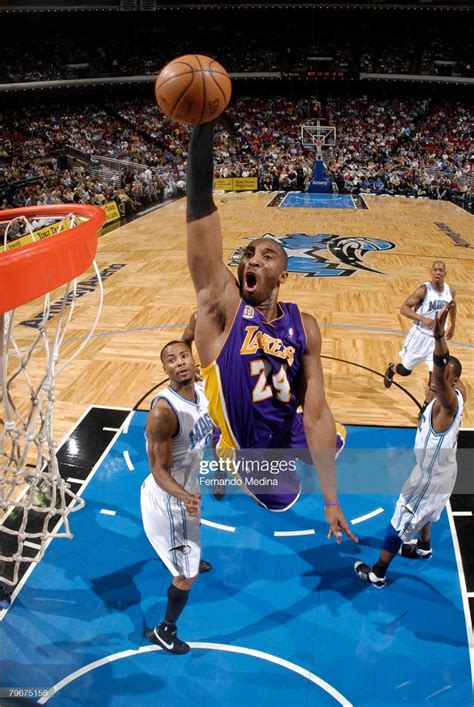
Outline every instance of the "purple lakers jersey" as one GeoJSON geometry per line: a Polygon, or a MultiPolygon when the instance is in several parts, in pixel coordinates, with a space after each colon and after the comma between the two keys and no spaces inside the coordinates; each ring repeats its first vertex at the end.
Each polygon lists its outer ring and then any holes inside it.
{"type": "Polygon", "coordinates": [[[288,447],[299,402],[296,395],[297,381],[302,370],[303,356],[306,345],[306,337],[301,315],[297,305],[290,303],[279,303],[279,316],[270,322],[255,308],[241,300],[226,340],[215,361],[201,370],[205,383],[205,394],[209,401],[209,411],[214,423],[221,431],[220,447],[240,448],[265,447],[288,447]]]}

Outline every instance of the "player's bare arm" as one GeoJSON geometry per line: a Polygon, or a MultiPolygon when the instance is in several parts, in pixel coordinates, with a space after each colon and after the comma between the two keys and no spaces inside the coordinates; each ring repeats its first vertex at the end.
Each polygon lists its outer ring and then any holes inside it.
{"type": "Polygon", "coordinates": [[[181,340],[191,348],[194,341],[195,335],[196,316],[196,312],[193,312],[190,317],[189,321],[185,328],[181,337],[181,340]]]}
{"type": "Polygon", "coordinates": [[[240,292],[236,281],[224,263],[222,238],[219,214],[213,200],[213,123],[193,127],[189,148],[187,176],[187,249],[188,265],[197,296],[196,344],[202,365],[207,366],[217,355],[231,322],[232,317],[240,299],[240,292]]]}
{"type": "Polygon", "coordinates": [[[457,311],[456,294],[455,290],[451,287],[452,301],[452,306],[449,311],[449,326],[446,332],[446,339],[450,340],[453,338],[455,331],[456,319],[457,311]]]}
{"type": "MultiPolygon", "coordinates": [[[[196,312],[193,312],[190,317],[189,321],[184,330],[181,339],[188,347],[192,350],[193,343],[195,338],[195,330],[197,314],[196,312]]],[[[199,383],[203,381],[201,373],[201,368],[200,363],[196,363],[195,368],[195,373],[194,380],[199,383]]]]}
{"type": "Polygon", "coordinates": [[[178,428],[178,422],[175,414],[165,400],[158,400],[148,415],[146,428],[148,443],[148,454],[150,466],[156,484],[166,492],[183,502],[189,515],[194,516],[199,515],[200,499],[198,495],[190,494],[174,480],[169,471],[172,463],[172,439],[178,428]]]}
{"type": "Polygon", "coordinates": [[[407,298],[403,303],[400,309],[400,313],[407,318],[414,321],[418,321],[422,323],[428,328],[432,328],[433,324],[433,320],[420,314],[415,311],[424,298],[426,293],[425,286],[423,285],[416,289],[414,293],[407,298]]]}
{"type": "MultiPolygon", "coordinates": [[[[450,366],[443,363],[449,359],[449,353],[444,330],[447,318],[453,307],[453,301],[441,310],[439,316],[434,322],[433,334],[435,343],[434,349],[432,383],[437,398],[433,406],[432,418],[432,422],[435,432],[445,432],[450,426],[457,411],[458,405],[457,398],[450,375],[450,366]]],[[[460,392],[465,399],[465,390],[463,385],[460,392]]]]}
{"type": "Polygon", "coordinates": [[[343,532],[357,543],[357,538],[350,530],[337,498],[337,488],[335,458],[336,440],[336,429],[334,419],[327,403],[324,391],[324,380],[321,362],[321,336],[316,320],[310,314],[302,314],[307,340],[303,363],[304,383],[302,387],[304,415],[304,426],[308,447],[319,478],[324,499],[326,518],[329,524],[328,539],[333,535],[340,544],[343,532]]]}

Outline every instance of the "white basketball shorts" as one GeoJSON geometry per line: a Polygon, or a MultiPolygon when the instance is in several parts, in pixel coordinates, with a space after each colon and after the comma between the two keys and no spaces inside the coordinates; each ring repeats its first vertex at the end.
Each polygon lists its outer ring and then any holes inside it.
{"type": "Polygon", "coordinates": [[[413,326],[409,331],[404,341],[403,347],[399,354],[402,365],[407,369],[411,371],[423,362],[425,362],[430,372],[433,370],[433,362],[434,340],[430,334],[423,333],[418,327],[413,326]]]}
{"type": "Polygon", "coordinates": [[[456,476],[456,467],[454,464],[452,473],[443,474],[432,476],[426,473],[422,473],[416,465],[409,478],[405,483],[396,504],[395,510],[390,523],[404,542],[409,542],[426,524],[436,522],[439,518],[449,499],[455,484],[456,476]]]}
{"type": "Polygon", "coordinates": [[[149,541],[167,568],[173,576],[183,576],[190,579],[198,574],[201,555],[200,532],[200,516],[190,517],[186,511],[184,504],[158,487],[151,473],[143,483],[141,489],[141,505],[142,519],[145,532],[149,541]]]}

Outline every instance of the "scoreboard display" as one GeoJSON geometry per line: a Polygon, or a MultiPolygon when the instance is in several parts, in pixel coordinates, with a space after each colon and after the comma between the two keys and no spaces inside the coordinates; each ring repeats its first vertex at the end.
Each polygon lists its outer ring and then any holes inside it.
{"type": "Polygon", "coordinates": [[[318,69],[308,68],[306,72],[306,78],[329,79],[345,79],[356,76],[356,72],[351,72],[346,69],[334,69],[330,70],[324,69],[318,69]]]}
{"type": "Polygon", "coordinates": [[[317,69],[308,67],[307,69],[292,69],[280,72],[283,79],[309,80],[308,79],[345,81],[350,80],[355,80],[359,79],[359,72],[345,68],[337,68],[317,69]]]}
{"type": "Polygon", "coordinates": [[[306,67],[295,68],[282,71],[282,78],[289,79],[298,79],[302,80],[307,79],[330,80],[351,80],[359,78],[359,72],[349,68],[347,64],[343,64],[333,57],[329,56],[322,56],[320,57],[306,57],[306,67]]]}

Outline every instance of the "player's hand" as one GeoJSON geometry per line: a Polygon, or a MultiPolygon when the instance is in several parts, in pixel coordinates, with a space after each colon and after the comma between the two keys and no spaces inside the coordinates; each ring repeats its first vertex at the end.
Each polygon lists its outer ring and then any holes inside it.
{"type": "Polygon", "coordinates": [[[446,339],[449,340],[453,338],[454,334],[454,330],[451,326],[447,331],[445,335],[446,339]]]}
{"type": "Polygon", "coordinates": [[[183,501],[187,512],[189,516],[195,517],[199,515],[200,511],[201,502],[201,498],[199,494],[188,494],[186,498],[183,501]]]}
{"type": "Polygon", "coordinates": [[[432,319],[427,317],[423,317],[421,321],[424,326],[432,330],[434,326],[435,320],[432,319]]]}
{"type": "Polygon", "coordinates": [[[343,533],[356,543],[358,543],[358,539],[349,528],[343,512],[339,505],[335,506],[325,507],[325,516],[329,526],[329,531],[327,537],[329,539],[334,535],[338,544],[341,544],[343,533]]]}
{"type": "Polygon", "coordinates": [[[439,312],[439,316],[433,321],[433,325],[432,329],[434,337],[441,337],[444,333],[447,317],[454,304],[452,301],[439,312]]]}
{"type": "Polygon", "coordinates": [[[200,364],[196,364],[195,370],[194,379],[196,383],[199,383],[203,381],[203,378],[201,372],[201,368],[200,364]]]}

